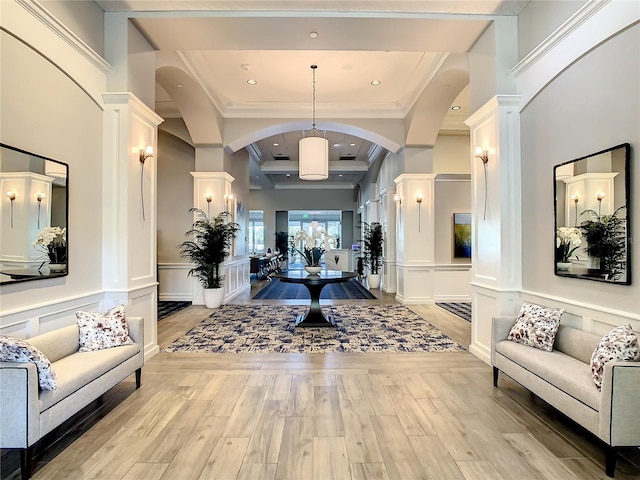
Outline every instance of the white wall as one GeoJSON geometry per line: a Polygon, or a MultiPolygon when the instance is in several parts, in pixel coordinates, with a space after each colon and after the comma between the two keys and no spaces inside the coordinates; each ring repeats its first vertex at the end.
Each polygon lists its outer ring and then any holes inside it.
{"type": "Polygon", "coordinates": [[[433,149],[433,173],[441,173],[470,174],[470,154],[469,133],[462,135],[438,135],[436,142],[433,149]]]}
{"type": "Polygon", "coordinates": [[[94,1],[60,0],[40,0],[40,3],[76,35],[85,42],[98,54],[104,56],[104,30],[103,11],[94,1]]]}
{"type": "MultiPolygon", "coordinates": [[[[612,38],[570,66],[541,91],[522,112],[522,144],[523,290],[544,299],[548,297],[569,303],[569,310],[583,309],[586,305],[594,310],[579,323],[587,329],[603,329],[600,323],[609,324],[632,320],[637,330],[640,325],[640,288],[637,281],[629,286],[603,284],[590,281],[554,276],[553,166],[625,142],[632,144],[632,170],[638,161],[637,153],[640,147],[640,90],[637,85],[640,74],[640,26],[636,25],[612,38]],[[616,312],[626,318],[611,318],[610,311],[616,312]]],[[[634,174],[630,180],[631,197],[634,202],[630,210],[633,228],[640,224],[640,212],[637,196],[632,193],[640,190],[640,175],[634,174]]],[[[632,271],[635,277],[640,273],[640,247],[638,242],[631,242],[632,271]]]]}
{"type": "Polygon", "coordinates": [[[97,306],[101,289],[102,207],[102,172],[101,163],[102,141],[102,110],[82,89],[44,57],[5,32],[1,32],[0,73],[1,94],[0,121],[2,125],[0,140],[4,143],[64,162],[69,165],[69,223],[68,234],[69,256],[69,276],[61,278],[2,286],[0,327],[3,333],[12,333],[22,336],[30,336],[71,320],[77,307],[88,308],[97,306]],[[55,310],[45,307],[57,303],[55,310]]]}

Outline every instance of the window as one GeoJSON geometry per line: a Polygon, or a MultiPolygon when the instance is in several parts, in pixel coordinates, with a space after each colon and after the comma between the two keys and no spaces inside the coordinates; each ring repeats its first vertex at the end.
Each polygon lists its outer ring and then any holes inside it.
{"type": "Polygon", "coordinates": [[[264,252],[265,247],[264,240],[264,212],[261,210],[250,210],[249,215],[249,249],[250,253],[260,252],[260,253],[264,252]]]}

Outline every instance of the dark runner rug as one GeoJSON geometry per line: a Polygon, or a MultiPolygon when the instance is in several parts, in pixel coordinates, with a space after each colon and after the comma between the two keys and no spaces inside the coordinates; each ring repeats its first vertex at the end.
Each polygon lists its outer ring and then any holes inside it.
{"type": "Polygon", "coordinates": [[[159,301],[157,309],[157,319],[158,321],[169,316],[170,315],[190,306],[191,306],[192,302],[190,301],[159,301]]]}
{"type": "MultiPolygon", "coordinates": [[[[252,297],[254,299],[310,299],[310,295],[308,290],[305,286],[300,284],[284,283],[277,279],[272,279],[265,287],[252,297]]],[[[320,299],[373,299],[377,298],[356,280],[353,279],[348,282],[332,284],[326,285],[321,292],[320,299]]]]}
{"type": "Polygon", "coordinates": [[[471,322],[472,316],[472,304],[469,302],[458,302],[456,303],[436,303],[436,305],[444,309],[469,322],[471,322]]]}
{"type": "Polygon", "coordinates": [[[228,304],[220,307],[198,325],[163,350],[165,352],[234,353],[315,353],[338,352],[448,352],[465,351],[463,347],[441,332],[427,321],[404,306],[388,305],[339,305],[323,307],[323,311],[335,317],[336,328],[298,328],[294,327],[296,316],[307,312],[308,306],[258,305],[238,305],[228,304]]]}

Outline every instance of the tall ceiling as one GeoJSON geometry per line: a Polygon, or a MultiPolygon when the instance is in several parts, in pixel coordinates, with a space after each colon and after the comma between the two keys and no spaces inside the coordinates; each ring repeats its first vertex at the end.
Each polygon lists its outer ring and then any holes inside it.
{"type": "MultiPolygon", "coordinates": [[[[442,74],[453,66],[466,65],[466,54],[496,15],[516,15],[527,2],[511,0],[433,1],[371,0],[348,1],[318,0],[245,1],[236,0],[96,0],[106,12],[128,11],[137,28],[158,51],[158,63],[169,68],[157,75],[156,110],[171,126],[183,119],[190,134],[180,136],[193,144],[216,143],[206,139],[214,129],[207,126],[207,116],[218,129],[223,119],[280,119],[291,126],[290,131],[277,131],[249,143],[251,186],[261,188],[297,188],[303,187],[352,188],[386,152],[372,137],[349,125],[374,120],[423,122],[425,128],[465,131],[463,121],[469,114],[468,76],[442,74]],[[326,134],[330,144],[330,178],[322,182],[303,182],[297,179],[298,140],[312,124],[312,64],[316,65],[316,112],[319,128],[324,118],[342,126],[328,129],[326,134]]],[[[425,132],[425,139],[433,138],[433,132],[425,132]]]]}

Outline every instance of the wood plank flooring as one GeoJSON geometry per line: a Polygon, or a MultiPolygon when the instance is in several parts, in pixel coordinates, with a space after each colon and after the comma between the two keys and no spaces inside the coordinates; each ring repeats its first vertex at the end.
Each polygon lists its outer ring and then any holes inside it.
{"type": "MultiPolygon", "coordinates": [[[[604,450],[597,441],[511,380],[501,375],[500,388],[493,388],[490,367],[466,351],[437,353],[303,354],[233,354],[161,353],[147,362],[143,370],[142,387],[135,391],[133,378],[127,379],[62,427],[37,450],[34,479],[195,480],[247,479],[252,480],[406,479],[505,480],[607,479],[603,471],[604,450]]],[[[410,307],[465,347],[469,344],[471,324],[433,305],[410,307]]],[[[158,333],[161,349],[203,319],[209,311],[195,305],[159,322],[158,333]]],[[[639,479],[640,469],[621,458],[616,475],[617,480],[639,479]]],[[[3,479],[19,478],[15,469],[3,467],[3,479]]],[[[393,297],[379,293],[377,303],[394,303],[393,297]]],[[[249,295],[233,303],[252,303],[249,295]]]]}

